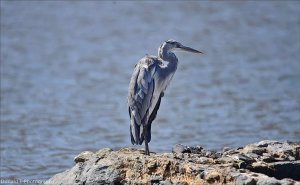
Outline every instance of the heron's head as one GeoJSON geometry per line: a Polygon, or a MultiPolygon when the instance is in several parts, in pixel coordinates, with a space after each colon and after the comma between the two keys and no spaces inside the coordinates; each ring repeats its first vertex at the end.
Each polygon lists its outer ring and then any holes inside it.
{"type": "Polygon", "coordinates": [[[170,40],[172,39],[165,41],[162,45],[161,47],[165,47],[167,50],[172,51],[182,51],[196,53],[202,54],[202,52],[192,48],[185,46],[178,42],[174,40],[170,40]]]}

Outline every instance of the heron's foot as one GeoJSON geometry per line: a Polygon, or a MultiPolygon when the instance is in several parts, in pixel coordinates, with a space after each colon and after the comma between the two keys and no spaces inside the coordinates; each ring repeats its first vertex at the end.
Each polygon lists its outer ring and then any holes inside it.
{"type": "Polygon", "coordinates": [[[150,155],[150,154],[149,150],[145,150],[145,155],[151,156],[150,155]]]}

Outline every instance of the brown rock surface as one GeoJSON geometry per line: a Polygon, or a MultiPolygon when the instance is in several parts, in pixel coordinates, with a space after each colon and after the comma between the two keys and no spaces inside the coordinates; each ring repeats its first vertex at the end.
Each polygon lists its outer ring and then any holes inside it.
{"type": "Polygon", "coordinates": [[[220,184],[300,184],[300,147],[299,143],[271,141],[262,141],[237,149],[226,148],[221,152],[206,151],[201,147],[190,147],[182,145],[175,145],[173,148],[173,153],[153,153],[149,156],[145,156],[143,150],[131,148],[125,148],[115,151],[107,148],[94,152],[83,152],[75,157],[75,166],[71,169],[55,175],[44,184],[138,184],[220,184]]]}

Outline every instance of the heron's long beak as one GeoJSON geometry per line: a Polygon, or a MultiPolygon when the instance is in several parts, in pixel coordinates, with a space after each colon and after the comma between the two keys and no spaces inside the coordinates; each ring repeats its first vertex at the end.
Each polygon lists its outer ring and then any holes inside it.
{"type": "Polygon", "coordinates": [[[195,53],[198,53],[203,54],[203,52],[199,51],[189,47],[184,46],[181,46],[177,48],[184,51],[195,53]]]}

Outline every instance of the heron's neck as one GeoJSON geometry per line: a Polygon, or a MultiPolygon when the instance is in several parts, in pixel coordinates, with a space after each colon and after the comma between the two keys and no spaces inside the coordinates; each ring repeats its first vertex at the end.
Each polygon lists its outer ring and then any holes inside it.
{"type": "Polygon", "coordinates": [[[162,47],[162,48],[159,49],[159,53],[158,53],[159,58],[163,60],[164,61],[168,61],[167,66],[170,70],[174,70],[174,72],[177,68],[178,63],[178,59],[177,59],[176,55],[167,48],[162,47]]]}

